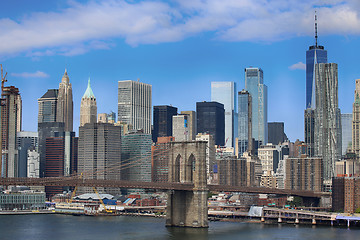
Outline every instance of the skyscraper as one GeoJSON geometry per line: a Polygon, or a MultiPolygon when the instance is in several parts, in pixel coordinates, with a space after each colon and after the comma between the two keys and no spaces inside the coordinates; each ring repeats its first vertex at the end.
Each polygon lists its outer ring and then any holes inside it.
{"type": "Polygon", "coordinates": [[[143,83],[130,80],[118,81],[118,121],[129,124],[135,130],[143,129],[145,134],[151,134],[151,122],[152,90],[152,86],[148,84],[143,83]]]}
{"type": "Polygon", "coordinates": [[[316,95],[315,118],[315,156],[319,156],[323,158],[324,180],[324,184],[331,184],[331,178],[334,177],[335,169],[335,162],[341,158],[341,119],[340,110],[338,107],[338,69],[336,63],[320,63],[315,65],[315,91],[316,95]]]}
{"type": "Polygon", "coordinates": [[[58,97],[57,108],[56,122],[64,122],[65,126],[65,131],[69,131],[72,132],[73,130],[73,106],[72,87],[66,70],[65,68],[65,72],[59,85],[58,97]]]}
{"type": "Polygon", "coordinates": [[[238,92],[238,156],[242,156],[243,153],[248,150],[253,150],[251,149],[252,139],[252,102],[250,93],[247,91],[243,90],[240,92],[238,92]]]}
{"type": "Polygon", "coordinates": [[[27,176],[28,168],[27,170],[28,162],[28,150],[31,149],[37,149],[38,145],[38,134],[39,133],[35,132],[22,131],[17,133],[17,139],[18,159],[18,177],[29,177],[27,176]]]}
{"type": "MultiPolygon", "coordinates": [[[[122,165],[126,166],[121,171],[121,178],[122,180],[151,182],[151,163],[152,159],[151,150],[152,142],[151,135],[149,134],[142,133],[142,131],[134,131],[123,136],[121,144],[121,161],[122,165]]],[[[132,189],[128,191],[133,191],[132,189]]]]}
{"type": "Polygon", "coordinates": [[[352,136],[352,113],[343,113],[345,114],[341,114],[341,121],[342,139],[342,155],[345,155],[348,149],[351,150],[352,136]]]}
{"type": "Polygon", "coordinates": [[[353,104],[352,123],[352,149],[355,154],[356,152],[357,157],[359,157],[360,155],[360,79],[357,79],[355,83],[354,103],[353,104]]]}
{"type": "Polygon", "coordinates": [[[173,121],[173,124],[172,135],[175,139],[175,141],[188,141],[195,140],[190,138],[190,134],[191,130],[190,126],[189,121],[190,116],[186,114],[178,114],[180,115],[175,115],[172,117],[173,121]]]}
{"type": "Polygon", "coordinates": [[[38,123],[49,122],[56,122],[57,107],[58,97],[58,89],[49,89],[42,97],[38,99],[39,110],[38,111],[38,123]]]}
{"type": "Polygon", "coordinates": [[[304,112],[304,132],[305,142],[307,146],[306,154],[310,157],[313,157],[314,155],[315,135],[314,137],[315,123],[315,110],[311,108],[307,108],[304,112]]]}
{"type": "Polygon", "coordinates": [[[284,122],[269,122],[268,125],[268,143],[271,143],[275,145],[282,143],[287,140],[288,140],[286,135],[284,131],[284,122]]]}
{"type": "MultiPolygon", "coordinates": [[[[78,173],[83,173],[84,178],[91,179],[120,180],[121,149],[121,127],[108,123],[89,123],[79,127],[78,154],[78,173]]],[[[82,189],[81,191],[93,191],[90,189],[82,189]]],[[[110,191],[117,191],[113,189],[107,189],[110,191]]]]}
{"type": "Polygon", "coordinates": [[[263,78],[263,70],[260,68],[245,68],[245,89],[250,93],[252,100],[252,136],[255,140],[259,142],[259,145],[266,145],[268,137],[267,118],[267,87],[264,83],[263,78]]]}
{"type": "Polygon", "coordinates": [[[197,132],[196,119],[196,112],[194,111],[181,111],[181,114],[187,115],[187,124],[189,132],[189,136],[188,140],[195,140],[197,132]]]}
{"type": "Polygon", "coordinates": [[[208,133],[212,135],[216,145],[224,146],[225,140],[225,114],[224,105],[220,103],[216,102],[196,102],[197,122],[197,133],[208,133]]]}
{"type": "Polygon", "coordinates": [[[18,177],[18,153],[16,144],[16,140],[17,132],[21,131],[21,119],[22,105],[21,98],[19,93],[19,89],[13,86],[7,87],[2,87],[2,95],[1,118],[1,137],[2,151],[1,172],[1,176],[6,177],[18,177]]]}
{"type": "Polygon", "coordinates": [[[306,51],[306,108],[310,108],[314,109],[315,107],[315,96],[316,98],[315,89],[315,65],[318,63],[327,63],[327,51],[323,49],[325,48],[322,46],[318,45],[317,24],[317,17],[315,14],[315,45],[311,46],[310,46],[308,51],[306,51]]]}
{"type": "Polygon", "coordinates": [[[177,109],[176,107],[163,105],[164,106],[154,106],[153,113],[154,118],[153,119],[153,131],[152,136],[153,142],[157,142],[157,138],[159,137],[163,137],[172,136],[173,122],[173,116],[178,114],[177,113],[177,109]]]}
{"type": "Polygon", "coordinates": [[[80,115],[80,126],[83,126],[87,123],[96,123],[97,119],[97,109],[96,98],[94,95],[90,85],[90,77],[89,79],[87,88],[81,100],[80,115]]]}
{"type": "Polygon", "coordinates": [[[236,84],[233,82],[211,82],[211,101],[218,102],[224,104],[225,114],[225,146],[230,147],[234,147],[234,141],[237,136],[237,125],[236,92],[236,84]]]}

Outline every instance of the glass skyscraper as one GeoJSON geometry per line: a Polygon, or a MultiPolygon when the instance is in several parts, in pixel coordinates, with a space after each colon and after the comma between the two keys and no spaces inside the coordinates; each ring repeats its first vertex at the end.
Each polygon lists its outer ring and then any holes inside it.
{"type": "Polygon", "coordinates": [[[267,120],[267,87],[263,81],[263,72],[261,68],[251,68],[245,68],[245,88],[250,94],[252,98],[252,136],[255,140],[259,142],[259,145],[266,145],[268,137],[267,120]]]}
{"type": "Polygon", "coordinates": [[[251,113],[251,97],[248,91],[242,90],[242,91],[238,93],[238,152],[239,156],[242,156],[245,151],[249,150],[252,140],[251,131],[252,133],[251,126],[252,128],[251,113]]]}
{"type": "Polygon", "coordinates": [[[351,113],[343,113],[345,114],[341,114],[341,120],[342,138],[342,155],[345,155],[348,148],[350,147],[351,150],[352,136],[352,126],[353,114],[351,113]]]}
{"type": "Polygon", "coordinates": [[[218,102],[224,104],[225,114],[225,147],[234,147],[234,141],[237,136],[237,125],[236,102],[236,84],[233,82],[211,82],[211,101],[218,102]]]}

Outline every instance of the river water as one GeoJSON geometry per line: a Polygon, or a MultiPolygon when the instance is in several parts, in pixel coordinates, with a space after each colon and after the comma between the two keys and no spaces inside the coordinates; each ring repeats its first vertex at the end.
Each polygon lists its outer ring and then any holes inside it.
{"type": "Polygon", "coordinates": [[[297,239],[301,240],[314,239],[319,240],[323,239],[329,240],[333,239],[344,240],[360,239],[360,229],[335,228],[318,226],[313,226],[277,225],[279,224],[272,225],[257,223],[221,222],[209,222],[209,229],[169,228],[165,227],[165,219],[161,218],[120,216],[111,216],[97,217],[81,216],[61,215],[57,214],[43,215],[0,215],[0,240],[15,240],[19,239],[24,240],[65,240],[69,239],[86,240],[138,239],[194,239],[198,240],[207,239],[285,239],[297,239]]]}

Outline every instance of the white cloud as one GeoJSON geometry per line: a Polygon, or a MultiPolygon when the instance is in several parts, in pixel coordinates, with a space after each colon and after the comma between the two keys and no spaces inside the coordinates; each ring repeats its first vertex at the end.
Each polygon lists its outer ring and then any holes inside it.
{"type": "Polygon", "coordinates": [[[306,66],[303,62],[299,62],[297,63],[296,63],[290,66],[289,67],[290,70],[298,70],[296,69],[302,70],[306,70],[306,66]]]}
{"type": "Polygon", "coordinates": [[[94,49],[109,49],[114,45],[113,39],[124,39],[126,43],[135,46],[142,44],[153,44],[178,41],[205,32],[212,32],[216,39],[224,41],[252,41],[269,42],[282,40],[298,36],[313,35],[313,23],[315,7],[318,13],[320,41],[322,36],[326,34],[360,35],[360,5],[357,0],[330,0],[325,3],[320,0],[289,1],[285,0],[179,0],[171,2],[149,1],[132,2],[121,0],[94,1],[79,3],[75,1],[69,1],[68,7],[56,12],[39,12],[31,13],[20,19],[0,18],[0,28],[3,32],[0,36],[0,56],[7,56],[24,52],[29,56],[38,57],[58,54],[70,56],[82,54],[94,49]]]}
{"type": "Polygon", "coordinates": [[[46,73],[41,71],[37,71],[33,73],[26,72],[20,73],[11,73],[11,76],[25,78],[47,78],[50,76],[46,73]]]}

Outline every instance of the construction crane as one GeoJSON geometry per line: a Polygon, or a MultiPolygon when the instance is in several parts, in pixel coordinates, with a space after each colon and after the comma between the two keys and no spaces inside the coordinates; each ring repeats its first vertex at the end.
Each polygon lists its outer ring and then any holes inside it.
{"type": "Polygon", "coordinates": [[[102,206],[103,206],[105,211],[108,213],[112,213],[114,212],[110,209],[108,209],[101,198],[100,194],[98,192],[94,186],[93,189],[95,193],[96,193],[102,206]]]}
{"type": "MultiPolygon", "coordinates": [[[[68,203],[72,203],[73,199],[75,196],[77,190],[77,186],[75,186],[75,188],[72,193],[70,200],[69,199],[68,203]]],[[[83,175],[83,174],[82,172],[79,178],[82,179],[83,175]]]]}

